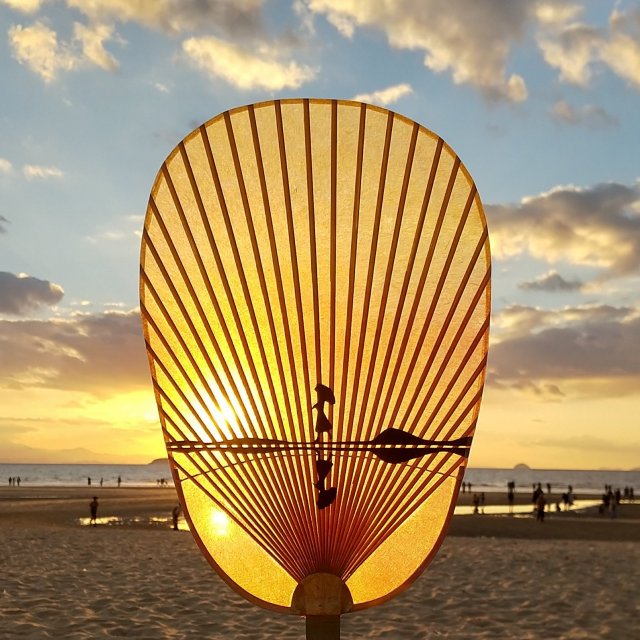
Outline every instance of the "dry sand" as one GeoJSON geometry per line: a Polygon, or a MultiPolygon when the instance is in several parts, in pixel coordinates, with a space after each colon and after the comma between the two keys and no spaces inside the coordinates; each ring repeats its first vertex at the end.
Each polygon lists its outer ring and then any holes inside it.
{"type": "MultiPolygon", "coordinates": [[[[100,516],[117,515],[127,518],[168,514],[175,503],[173,489],[105,489],[89,493],[86,489],[22,489],[0,489],[0,639],[60,639],[125,638],[150,639],[271,638],[304,638],[304,621],[297,617],[273,614],[246,602],[223,583],[204,560],[189,533],[144,525],[79,527],[76,518],[87,515],[91,493],[100,496],[100,516]]],[[[456,516],[449,535],[433,563],[409,590],[384,605],[342,618],[342,638],[418,639],[445,638],[474,639],[594,639],[637,640],[640,636],[640,505],[622,505],[615,520],[593,514],[553,514],[543,525],[529,519],[489,516],[456,516]]]]}

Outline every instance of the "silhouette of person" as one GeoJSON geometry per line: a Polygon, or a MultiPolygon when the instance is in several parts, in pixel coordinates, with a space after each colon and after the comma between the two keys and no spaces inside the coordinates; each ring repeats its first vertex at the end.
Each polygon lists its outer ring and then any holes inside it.
{"type": "Polygon", "coordinates": [[[98,504],[98,499],[95,495],[89,505],[90,509],[90,520],[89,525],[93,524],[94,527],[98,525],[96,520],[97,516],[98,504]]]}
{"type": "Polygon", "coordinates": [[[103,481],[104,482],[102,477],[101,476],[100,483],[100,487],[104,486],[103,485],[103,481]]]}
{"type": "Polygon", "coordinates": [[[19,488],[21,481],[21,479],[18,475],[17,480],[17,485],[19,488]]]}
{"type": "Polygon", "coordinates": [[[122,481],[120,476],[118,476],[117,481],[117,485],[119,489],[122,481]]]}
{"type": "Polygon", "coordinates": [[[178,530],[178,521],[179,515],[181,511],[181,507],[182,506],[178,505],[173,508],[172,513],[173,530],[176,531],[178,530]]]}
{"type": "Polygon", "coordinates": [[[546,500],[542,491],[541,491],[537,497],[536,506],[536,520],[542,523],[544,519],[546,500]]]}
{"type": "Polygon", "coordinates": [[[88,486],[91,486],[91,478],[89,477],[88,476],[87,481],[88,486]]]}
{"type": "Polygon", "coordinates": [[[473,497],[473,503],[474,507],[473,512],[474,514],[478,514],[479,512],[480,496],[479,498],[478,494],[474,494],[473,497]]]}

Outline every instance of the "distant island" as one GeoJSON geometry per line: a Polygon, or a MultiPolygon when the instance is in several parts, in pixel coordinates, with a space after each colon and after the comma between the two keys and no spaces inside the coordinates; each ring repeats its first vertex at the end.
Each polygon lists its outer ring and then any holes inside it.
{"type": "Polygon", "coordinates": [[[148,463],[148,466],[157,465],[166,465],[170,464],[168,458],[161,458],[157,459],[154,459],[152,462],[148,463]]]}
{"type": "Polygon", "coordinates": [[[513,469],[517,471],[522,470],[531,470],[531,469],[527,464],[523,463],[518,463],[520,464],[516,464],[513,469]]]}

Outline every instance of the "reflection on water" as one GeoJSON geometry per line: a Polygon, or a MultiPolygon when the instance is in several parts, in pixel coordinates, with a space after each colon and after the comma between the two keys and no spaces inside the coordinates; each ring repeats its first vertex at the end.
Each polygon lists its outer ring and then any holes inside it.
{"type": "MultiPolygon", "coordinates": [[[[96,518],[96,524],[102,526],[149,526],[161,528],[173,528],[171,516],[133,517],[107,516],[96,518]]],[[[508,505],[487,505],[480,508],[480,513],[486,515],[508,515],[512,514],[517,517],[528,517],[534,514],[533,506],[526,504],[514,505],[511,511],[508,505]]],[[[217,535],[226,535],[229,523],[227,515],[218,510],[213,510],[211,516],[211,524],[217,535]]],[[[601,503],[597,500],[575,500],[569,510],[573,512],[579,512],[592,507],[596,507],[601,503]]],[[[471,505],[455,506],[454,515],[472,515],[475,508],[471,505]]],[[[189,525],[182,515],[178,520],[178,531],[189,531],[189,525]]],[[[77,518],[77,523],[82,526],[90,526],[90,517],[77,518]]],[[[557,510],[555,504],[547,505],[547,513],[556,513],[557,510]]]]}
{"type": "MultiPolygon", "coordinates": [[[[507,505],[487,505],[480,508],[480,513],[486,515],[506,515],[513,514],[519,516],[534,514],[534,505],[524,504],[519,505],[515,505],[511,508],[507,505]]],[[[575,500],[569,509],[569,511],[578,512],[589,508],[598,506],[601,502],[597,500],[575,500]]],[[[454,515],[473,515],[474,509],[473,505],[461,505],[455,507],[454,515]]],[[[547,504],[546,513],[556,513],[557,511],[555,504],[547,504]]],[[[564,506],[561,512],[565,512],[564,506]]]]}
{"type": "MultiPolygon", "coordinates": [[[[96,518],[96,524],[102,526],[155,526],[159,528],[173,528],[172,518],[170,516],[166,517],[153,516],[151,517],[131,517],[108,516],[96,518]]],[[[178,530],[183,531],[189,531],[189,526],[183,516],[178,519],[178,530]]],[[[90,526],[90,517],[82,517],[77,519],[77,523],[81,526],[90,526]]]]}

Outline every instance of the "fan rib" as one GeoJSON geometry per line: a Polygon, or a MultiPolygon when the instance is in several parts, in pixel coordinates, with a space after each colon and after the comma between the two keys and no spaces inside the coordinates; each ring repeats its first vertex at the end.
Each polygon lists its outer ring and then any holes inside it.
{"type": "MultiPolygon", "coordinates": [[[[228,479],[230,484],[223,483],[226,490],[225,497],[241,517],[237,522],[246,531],[250,533],[252,529],[257,529],[261,532],[259,538],[261,546],[266,549],[277,549],[279,545],[277,539],[272,538],[272,533],[269,528],[265,528],[262,521],[256,521],[254,515],[255,507],[245,498],[239,498],[237,493],[233,491],[234,479],[227,473],[222,476],[228,479]]],[[[156,388],[165,402],[174,412],[197,439],[197,435],[188,421],[160,384],[156,381],[156,388]]],[[[172,383],[185,404],[189,407],[189,401],[168,374],[164,367],[155,354],[156,361],[167,377],[172,383]]],[[[302,554],[295,552],[299,548],[296,538],[291,536],[288,540],[292,550],[292,561],[295,565],[295,557],[302,554]]],[[[212,472],[213,468],[201,452],[195,454],[212,472]]],[[[178,432],[184,437],[184,433],[173,420],[170,420],[178,432]]],[[[291,563],[287,563],[286,567],[291,568],[291,563]]],[[[252,494],[248,492],[244,495],[248,497],[252,494]]],[[[202,472],[202,467],[196,465],[202,472]]],[[[242,479],[238,477],[243,485],[242,479]]]]}
{"type": "MultiPolygon", "coordinates": [[[[373,483],[370,487],[368,498],[368,505],[367,514],[363,514],[359,521],[359,526],[350,538],[356,541],[365,538],[368,533],[382,517],[377,514],[387,514],[391,508],[395,509],[397,505],[398,488],[404,485],[398,481],[404,472],[403,468],[400,464],[398,467],[391,466],[379,467],[380,471],[374,474],[373,483]],[[397,487],[395,492],[390,492],[385,488],[389,486],[397,487]]],[[[470,346],[465,357],[465,362],[473,355],[477,341],[473,342],[470,346]]],[[[488,324],[488,320],[481,328],[477,337],[478,341],[486,331],[488,324]]],[[[427,468],[437,454],[431,454],[424,464],[427,468]]],[[[472,374],[471,383],[477,376],[477,371],[472,374]]],[[[423,437],[428,429],[423,429],[419,436],[423,437]]],[[[465,395],[469,387],[462,392],[461,397],[465,395]]],[[[439,435],[434,433],[433,437],[439,435]]],[[[446,454],[450,456],[454,454],[446,454]]]]}
{"type": "MultiPolygon", "coordinates": [[[[291,384],[295,394],[299,395],[298,381],[296,374],[291,335],[283,288],[280,263],[274,229],[261,149],[254,109],[252,105],[249,109],[249,117],[255,156],[269,240],[270,253],[273,267],[282,317],[287,357],[291,375],[291,384]]],[[[284,369],[279,344],[275,331],[275,325],[272,325],[272,338],[276,354],[281,383],[291,426],[293,440],[297,442],[297,436],[293,428],[294,420],[286,385],[284,369]]],[[[295,465],[298,472],[298,477],[304,477],[306,486],[311,486],[312,482],[306,461],[302,462],[298,456],[289,457],[289,466],[295,465]]],[[[298,488],[299,504],[305,504],[305,522],[310,523],[309,514],[313,512],[310,505],[309,490],[298,488]],[[304,494],[306,501],[302,501],[301,490],[304,494]]],[[[270,323],[274,322],[271,310],[269,309],[270,323]]],[[[300,416],[298,411],[298,420],[300,416]]]]}
{"type": "MultiPolygon", "coordinates": [[[[391,358],[393,353],[395,341],[400,323],[417,254],[430,202],[436,175],[443,146],[443,140],[439,137],[432,162],[419,217],[410,254],[405,273],[393,324],[388,341],[382,366],[380,370],[384,372],[388,371],[391,358]]],[[[384,380],[381,379],[376,388],[376,392],[370,414],[367,433],[372,434],[374,429],[376,416],[384,387],[384,380]]]]}
{"type": "MultiPolygon", "coordinates": [[[[258,491],[252,477],[245,468],[241,468],[241,473],[236,473],[232,475],[228,471],[221,475],[229,480],[229,484],[233,487],[235,481],[239,481],[245,492],[238,498],[239,503],[245,505],[247,522],[253,522],[264,530],[265,540],[271,540],[271,545],[274,545],[271,531],[281,529],[282,538],[295,548],[299,548],[300,539],[291,532],[287,533],[279,527],[281,522],[277,519],[278,511],[273,493],[263,486],[262,494],[258,491]],[[258,520],[254,518],[255,502],[259,502],[267,513],[263,512],[263,518],[258,520]],[[249,487],[242,474],[248,475],[249,487]],[[269,524],[265,528],[264,519],[269,524]],[[254,501],[249,500],[249,496],[253,497],[254,501]],[[269,516],[268,511],[274,515],[269,516]]],[[[147,343],[148,352],[154,357],[155,362],[160,368],[186,407],[205,431],[207,430],[206,424],[200,417],[178,382],[173,377],[154,349],[147,343]]],[[[188,420],[158,381],[158,387],[165,401],[191,432],[194,437],[198,438],[197,432],[193,428],[188,420]]],[[[197,399],[202,403],[202,398],[183,368],[176,360],[175,356],[171,354],[173,359],[184,379],[197,399]]],[[[198,451],[194,453],[208,466],[209,470],[213,472],[214,468],[206,460],[202,452],[198,451]]],[[[220,455],[228,462],[228,454],[221,450],[220,455]]],[[[228,497],[234,495],[233,491],[228,491],[228,497]]],[[[184,432],[178,428],[179,433],[184,437],[184,432]]],[[[173,425],[177,427],[176,422],[172,421],[173,425]]]]}
{"type": "MultiPolygon", "coordinates": [[[[475,185],[472,185],[465,207],[458,223],[454,237],[451,242],[446,260],[442,267],[435,290],[431,296],[431,302],[419,337],[412,357],[408,367],[389,420],[390,424],[395,424],[400,408],[404,402],[409,385],[413,377],[414,369],[421,354],[421,350],[428,333],[435,312],[439,304],[441,294],[448,276],[450,267],[457,250],[476,192],[475,185]]],[[[405,411],[405,416],[409,414],[410,407],[405,411]]]]}
{"type": "Polygon", "coordinates": [[[320,306],[319,301],[318,276],[315,211],[314,182],[312,155],[312,144],[309,99],[303,99],[304,113],[304,124],[305,156],[307,172],[307,203],[309,214],[310,263],[312,279],[315,342],[316,380],[322,383],[322,363],[321,332],[319,310],[320,306]]]}
{"type": "MultiPolygon", "coordinates": [[[[304,419],[302,414],[303,404],[306,409],[306,416],[308,428],[312,430],[313,420],[311,405],[311,396],[308,357],[306,343],[305,326],[301,295],[301,289],[293,215],[289,179],[286,147],[282,115],[281,101],[274,101],[279,155],[285,207],[291,264],[294,286],[299,339],[302,362],[302,367],[305,390],[305,395],[301,402],[297,402],[300,434],[305,442],[307,432],[304,427],[304,419]]],[[[320,561],[317,543],[319,539],[318,522],[314,515],[316,510],[313,505],[313,486],[308,465],[305,465],[306,515],[315,527],[313,535],[316,567],[320,561]]],[[[294,369],[296,376],[298,371],[294,369]]]]}
{"type": "MultiPolygon", "coordinates": [[[[416,146],[419,126],[414,122],[408,151],[402,187],[387,264],[378,317],[367,376],[363,393],[363,398],[368,399],[370,394],[371,386],[375,369],[373,365],[377,357],[379,342],[384,322],[384,314],[386,307],[393,268],[402,222],[402,213],[406,199],[416,146]]],[[[348,505],[347,510],[353,513],[352,521],[358,522],[360,512],[365,502],[361,500],[363,492],[370,484],[363,478],[354,489],[348,505]]],[[[363,401],[358,422],[358,439],[371,440],[372,434],[369,428],[363,434],[361,429],[366,413],[365,404],[363,401]]],[[[346,534],[348,540],[351,536],[351,522],[346,534]]],[[[384,367],[379,371],[384,372],[384,367]]]]}
{"type": "MultiPolygon", "coordinates": [[[[394,119],[393,112],[388,112],[384,144],[382,152],[378,189],[369,257],[365,292],[371,292],[375,267],[386,178],[394,119]]],[[[357,406],[357,401],[360,382],[364,347],[365,343],[371,298],[369,295],[365,295],[359,332],[355,369],[353,377],[353,385],[350,396],[353,404],[353,413],[348,417],[353,425],[357,406]]],[[[336,534],[340,545],[336,552],[339,556],[348,539],[348,532],[351,528],[353,512],[352,507],[353,492],[343,499],[342,517],[336,534]]],[[[350,458],[344,465],[344,477],[351,479],[361,477],[363,463],[366,457],[360,458],[350,458]]],[[[362,424],[359,420],[355,433],[355,440],[362,440],[362,424]]],[[[364,410],[367,395],[363,393],[361,411],[364,410]]]]}
{"type": "MultiPolygon", "coordinates": [[[[193,303],[208,337],[215,349],[219,345],[210,323],[199,299],[195,294],[189,278],[176,250],[168,230],[153,200],[150,200],[150,209],[159,226],[165,242],[171,253],[175,264],[179,271],[183,282],[189,291],[193,303]]],[[[261,431],[266,431],[262,418],[246,377],[234,344],[227,327],[216,296],[211,294],[210,298],[218,321],[218,325],[223,331],[231,352],[237,371],[246,390],[246,394],[261,431]]],[[[181,310],[184,318],[191,325],[194,336],[199,334],[192,321],[170,276],[164,266],[158,251],[147,232],[147,245],[152,252],[157,265],[170,289],[175,302],[181,310]]],[[[228,378],[235,388],[235,382],[221,351],[215,350],[228,378]]],[[[208,351],[204,348],[202,353],[206,353],[208,358],[208,351]]],[[[240,393],[237,402],[242,402],[240,393]]],[[[217,257],[217,249],[213,254],[217,257]]],[[[251,429],[251,419],[248,423],[251,429]]],[[[224,278],[224,271],[220,274],[224,278]]],[[[212,248],[216,246],[212,244],[212,248]]]]}
{"type": "Polygon", "coordinates": [[[424,394],[423,387],[440,350],[445,338],[452,327],[451,322],[465,291],[487,237],[487,233],[485,228],[464,275],[460,280],[456,293],[450,304],[447,316],[441,326],[428,357],[424,365],[413,394],[406,408],[405,417],[409,417],[420,395],[424,396],[420,408],[416,413],[409,429],[412,433],[421,419],[427,404],[436,390],[449,361],[457,347],[462,336],[468,328],[468,323],[476,311],[478,303],[488,281],[489,272],[485,273],[482,285],[476,290],[472,302],[468,307],[462,320],[440,365],[437,373],[434,377],[426,394],[424,394]]]}
{"type": "Polygon", "coordinates": [[[460,164],[460,160],[456,157],[454,161],[433,234],[431,238],[427,255],[423,266],[415,295],[414,300],[400,345],[393,371],[387,389],[385,400],[382,405],[382,414],[377,424],[387,423],[386,415],[391,403],[391,398],[401,366],[404,360],[404,356],[410,340],[412,327],[422,300],[422,296],[435,251],[440,232],[445,216],[460,164]]]}
{"type": "MultiPolygon", "coordinates": [[[[203,396],[196,388],[185,369],[180,360],[171,348],[168,342],[151,316],[143,305],[142,308],[145,318],[152,328],[167,352],[180,372],[185,381],[190,387],[195,397],[206,410],[206,406],[203,396]]],[[[273,494],[264,485],[260,476],[256,475],[257,479],[261,487],[262,492],[256,491],[253,493],[257,496],[261,496],[263,501],[263,506],[270,507],[270,511],[275,515],[278,511],[275,506],[273,494]],[[264,500],[265,495],[269,500],[264,500]]],[[[166,376],[169,377],[167,368],[163,364],[156,351],[152,347],[148,347],[149,350],[159,362],[162,369],[166,376]]],[[[281,522],[271,519],[272,523],[276,529],[280,529],[283,536],[285,535],[281,528],[281,522]]],[[[294,521],[292,517],[291,508],[291,500],[288,506],[288,514],[290,522],[294,521]]],[[[229,462],[228,455],[225,451],[220,451],[226,462],[229,462]]],[[[281,481],[279,486],[283,492],[286,488],[287,484],[281,481]]],[[[198,371],[192,356],[188,354],[194,368],[198,371]]],[[[255,487],[252,476],[248,476],[249,483],[255,487]]],[[[212,415],[207,410],[207,413],[214,424],[216,423],[212,415]]],[[[172,382],[175,386],[179,386],[173,377],[172,382]]],[[[201,380],[206,387],[206,382],[201,376],[201,380]]],[[[215,469],[212,468],[209,470],[214,473],[215,469]]],[[[215,400],[211,395],[213,402],[217,404],[215,400]]],[[[179,333],[175,335],[179,338],[179,333]]],[[[193,404],[189,405],[193,408],[193,404]]]]}
{"type": "MultiPolygon", "coordinates": [[[[183,337],[182,332],[179,330],[146,272],[140,271],[145,286],[151,294],[163,317],[171,329],[174,336],[179,342],[181,347],[200,379],[203,385],[209,389],[211,396],[213,391],[203,372],[197,364],[183,337]]],[[[232,402],[224,387],[223,383],[206,349],[202,340],[186,310],[176,298],[176,293],[172,283],[167,282],[176,303],[182,312],[184,320],[188,326],[191,335],[196,342],[208,366],[208,370],[215,378],[222,395],[230,407],[232,402]]],[[[240,397],[235,382],[230,376],[230,372],[223,359],[217,340],[212,339],[212,344],[218,358],[223,365],[227,379],[234,391],[236,399],[240,397]]],[[[251,419],[244,404],[238,400],[244,419],[244,424],[239,424],[240,428],[245,435],[250,434],[246,426],[251,424],[251,419]]],[[[151,316],[147,311],[145,315],[146,322],[150,321],[151,316]]],[[[150,238],[146,238],[145,242],[152,246],[150,238]]],[[[155,257],[155,247],[152,251],[155,257]]],[[[162,273],[163,267],[159,267],[162,273]]]]}
{"type": "Polygon", "coordinates": [[[211,500],[215,504],[224,512],[231,516],[235,521],[252,540],[262,548],[278,562],[282,567],[286,571],[295,579],[299,581],[304,578],[304,570],[298,563],[296,557],[286,553],[283,555],[282,551],[287,551],[287,549],[275,549],[265,545],[264,541],[253,533],[248,523],[253,521],[250,519],[242,525],[241,520],[237,514],[229,513],[230,509],[230,505],[221,503],[200,481],[196,476],[189,474],[183,466],[174,459],[173,464],[211,500]]]}
{"type": "MultiPolygon", "coordinates": [[[[417,390],[421,389],[423,383],[442,342],[442,337],[450,327],[450,322],[469,280],[469,276],[472,271],[477,259],[486,239],[486,228],[485,228],[464,278],[460,282],[457,293],[447,317],[441,329],[441,334],[431,351],[424,369],[423,376],[417,386],[417,390]]],[[[470,310],[460,324],[460,328],[452,342],[453,345],[457,344],[471,314],[474,310],[488,280],[487,274],[485,280],[476,293],[470,305],[470,310]]],[[[384,469],[373,471],[372,482],[359,483],[358,492],[362,492],[365,486],[374,496],[379,485],[381,475],[384,474],[384,469]]],[[[408,430],[411,434],[416,432],[418,420],[423,414],[430,394],[427,394],[426,399],[417,414],[416,419],[408,430]]],[[[361,517],[360,513],[364,504],[364,500],[357,508],[354,519],[359,522],[361,517]]],[[[357,538],[361,533],[360,529],[353,535],[357,538]]],[[[390,475],[394,472],[389,468],[386,475],[390,475]]],[[[443,366],[444,367],[449,358],[447,357],[443,366]]],[[[408,408],[405,415],[410,413],[408,408]]],[[[433,383],[434,388],[437,381],[433,383]]],[[[397,476],[394,481],[398,480],[397,476]]]]}
{"type": "MultiPolygon", "coordinates": [[[[345,332],[343,338],[343,358],[342,375],[339,398],[340,404],[338,423],[338,439],[343,441],[346,427],[344,423],[349,365],[349,346],[351,341],[352,319],[352,312],[354,293],[356,258],[357,250],[360,201],[365,134],[366,114],[367,109],[365,104],[361,104],[360,111],[354,199],[351,238],[351,246],[349,272],[349,281],[345,313],[346,317],[345,332]]],[[[342,509],[334,509],[333,520],[331,524],[329,555],[331,560],[335,557],[336,545],[339,545],[337,534],[340,527],[340,519],[342,515],[342,509]]],[[[340,468],[338,486],[344,486],[344,468],[340,468]]],[[[341,505],[342,496],[338,495],[336,507],[341,505]]]]}
{"type": "MultiPolygon", "coordinates": [[[[209,279],[200,256],[194,246],[194,241],[179,200],[168,171],[165,170],[165,180],[174,200],[174,204],[194,252],[200,270],[205,272],[203,279],[208,288],[211,286],[209,279]]],[[[266,404],[255,366],[249,356],[250,353],[246,336],[243,328],[238,316],[234,301],[230,296],[230,291],[228,291],[229,301],[231,307],[234,313],[237,325],[238,333],[243,344],[249,365],[254,378],[254,382],[260,396],[263,406],[266,404]]],[[[175,252],[174,259],[191,294],[195,303],[197,298],[188,277],[184,271],[184,267],[175,252]]],[[[296,516],[299,523],[300,536],[304,539],[304,535],[308,530],[301,521],[299,512],[295,509],[295,503],[290,503],[287,506],[291,513],[296,516]]],[[[175,248],[163,221],[160,226],[168,246],[175,251],[175,248]]],[[[220,316],[219,321],[224,330],[226,335],[228,335],[224,318],[220,316]]],[[[221,264],[218,260],[219,256],[218,252],[214,248],[214,255],[217,264],[221,264]]],[[[237,360],[236,365],[239,372],[243,372],[243,368],[237,360]]],[[[226,278],[221,270],[221,279],[228,285],[226,278]]],[[[271,433],[273,434],[273,425],[268,414],[267,417],[271,425],[271,433]]],[[[234,345],[233,341],[229,334],[229,346],[234,345]]],[[[257,437],[258,433],[252,428],[253,435],[257,437]]],[[[211,244],[212,248],[217,247],[213,241],[211,244]]],[[[292,483],[282,481],[285,486],[292,483]]],[[[215,299],[212,291],[210,298],[215,299]]],[[[198,300],[197,305],[200,311],[200,304],[198,300]]],[[[230,349],[235,353],[235,348],[230,349]]],[[[224,208],[222,201],[221,208],[224,208]]],[[[208,322],[205,326],[209,327],[208,322]]],[[[296,483],[291,484],[295,487],[296,483]]]]}
{"type": "MultiPolygon", "coordinates": [[[[210,277],[200,255],[181,203],[169,172],[165,164],[163,167],[164,178],[173,200],[175,207],[197,263],[202,279],[211,297],[213,297],[213,291],[211,287],[210,277]]],[[[258,391],[263,407],[267,407],[258,373],[251,357],[251,353],[244,328],[240,319],[234,315],[238,334],[245,350],[247,361],[252,373],[255,385],[258,391]]],[[[277,433],[270,415],[265,411],[267,421],[269,424],[271,437],[277,437],[277,433]]],[[[196,295],[192,285],[185,273],[185,284],[189,287],[191,295],[195,299],[196,295]]],[[[232,309],[236,309],[234,300],[230,297],[229,302],[232,309]]],[[[250,299],[248,297],[248,306],[253,310],[250,303],[250,299]]],[[[235,267],[240,268],[238,262],[235,267]]],[[[183,268],[180,260],[181,270],[183,268]]],[[[249,292],[245,291],[245,295],[249,292]]]]}

